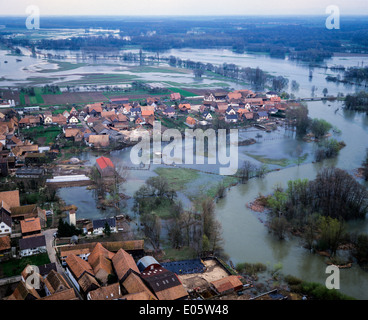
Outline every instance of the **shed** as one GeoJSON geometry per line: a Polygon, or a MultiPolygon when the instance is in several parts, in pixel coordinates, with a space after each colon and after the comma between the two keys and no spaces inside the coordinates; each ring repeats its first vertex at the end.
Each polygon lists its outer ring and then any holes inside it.
{"type": "Polygon", "coordinates": [[[144,272],[149,270],[153,270],[154,268],[158,268],[161,266],[154,257],[150,256],[144,256],[144,257],[139,260],[138,259],[137,265],[138,267],[140,272],[144,272]]]}

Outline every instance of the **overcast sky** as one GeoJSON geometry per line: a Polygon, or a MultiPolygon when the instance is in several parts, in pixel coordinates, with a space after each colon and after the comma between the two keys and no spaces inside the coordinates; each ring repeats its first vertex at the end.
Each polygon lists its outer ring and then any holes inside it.
{"type": "Polygon", "coordinates": [[[0,0],[0,16],[9,15],[26,15],[26,8],[30,5],[35,5],[39,7],[41,15],[141,15],[281,15],[285,14],[302,15],[308,14],[325,15],[326,6],[334,5],[339,7],[341,15],[361,14],[362,15],[368,14],[368,0],[254,0],[0,0]]]}

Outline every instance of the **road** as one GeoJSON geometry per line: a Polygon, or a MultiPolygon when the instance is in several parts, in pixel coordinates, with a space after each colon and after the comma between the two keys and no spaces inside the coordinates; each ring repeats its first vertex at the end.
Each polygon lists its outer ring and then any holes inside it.
{"type": "Polygon", "coordinates": [[[55,241],[53,234],[57,231],[56,227],[55,229],[48,229],[43,231],[44,236],[45,234],[47,252],[51,263],[55,263],[56,264],[57,272],[62,275],[72,289],[73,287],[77,296],[80,300],[84,300],[83,299],[79,292],[69,278],[65,273],[64,269],[61,265],[58,258],[57,259],[56,253],[54,247],[54,239],[55,241]]]}

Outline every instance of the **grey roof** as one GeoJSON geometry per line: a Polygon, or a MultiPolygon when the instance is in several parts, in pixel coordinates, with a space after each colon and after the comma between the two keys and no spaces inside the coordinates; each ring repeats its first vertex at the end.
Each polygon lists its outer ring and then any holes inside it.
{"type": "Polygon", "coordinates": [[[171,107],[167,107],[164,111],[166,113],[170,113],[175,112],[175,109],[171,107]]]}
{"type": "Polygon", "coordinates": [[[151,265],[155,264],[159,265],[159,264],[155,258],[151,256],[144,256],[144,257],[140,259],[137,263],[138,268],[141,272],[145,270],[145,269],[151,265]]]}
{"type": "Polygon", "coordinates": [[[17,168],[16,173],[17,175],[21,174],[34,175],[38,175],[43,174],[44,170],[43,168],[27,167],[22,167],[18,169],[17,168]]]}
{"type": "Polygon", "coordinates": [[[105,228],[104,227],[106,222],[108,223],[110,227],[115,227],[116,225],[116,219],[114,218],[107,218],[105,219],[101,219],[93,220],[93,229],[105,228]]]}
{"type": "Polygon", "coordinates": [[[260,117],[267,117],[268,115],[269,114],[265,111],[259,111],[261,112],[257,112],[260,117]]]}
{"type": "Polygon", "coordinates": [[[46,242],[44,234],[40,236],[33,236],[28,238],[24,238],[19,240],[19,244],[20,250],[42,247],[46,246],[46,242]]]}

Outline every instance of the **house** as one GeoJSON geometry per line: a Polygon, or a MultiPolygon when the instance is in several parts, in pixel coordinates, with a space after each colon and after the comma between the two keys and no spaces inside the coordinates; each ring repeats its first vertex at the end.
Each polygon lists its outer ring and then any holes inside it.
{"type": "Polygon", "coordinates": [[[196,123],[196,120],[193,118],[189,116],[186,118],[186,120],[185,124],[186,124],[190,127],[194,127],[196,123]]]}
{"type": "Polygon", "coordinates": [[[236,92],[236,91],[234,92],[229,92],[226,97],[227,100],[229,101],[234,100],[238,100],[242,98],[242,93],[240,92],[236,92]]]}
{"type": "Polygon", "coordinates": [[[225,101],[228,93],[223,91],[217,91],[219,92],[214,92],[213,95],[214,96],[216,101],[225,101]]]}
{"type": "Polygon", "coordinates": [[[89,114],[93,116],[100,116],[102,111],[102,103],[93,103],[95,104],[90,104],[86,106],[87,112],[89,114]]]}
{"type": "Polygon", "coordinates": [[[78,114],[77,109],[76,111],[75,107],[72,107],[71,112],[70,110],[70,115],[73,116],[77,116],[78,114]]]}
{"type": "Polygon", "coordinates": [[[249,113],[244,113],[243,116],[244,119],[250,121],[254,119],[254,113],[252,112],[247,112],[249,113]]]}
{"type": "Polygon", "coordinates": [[[171,107],[168,107],[163,110],[163,114],[167,117],[172,118],[175,116],[175,109],[171,107]]]}
{"type": "Polygon", "coordinates": [[[141,108],[141,114],[143,117],[147,117],[152,116],[154,115],[155,107],[151,105],[147,105],[149,106],[143,106],[139,107],[141,108]]]}
{"type": "Polygon", "coordinates": [[[97,123],[97,124],[93,126],[94,131],[99,135],[101,135],[105,134],[105,135],[109,134],[109,128],[101,123],[97,123]]]}
{"type": "Polygon", "coordinates": [[[112,116],[116,115],[115,110],[110,110],[112,111],[102,111],[101,113],[101,117],[104,118],[110,118],[112,116]]]}
{"type": "Polygon", "coordinates": [[[230,123],[236,123],[238,120],[238,116],[235,114],[227,114],[225,117],[225,122],[230,123]]]}
{"type": "Polygon", "coordinates": [[[51,125],[53,122],[53,118],[51,112],[47,114],[46,112],[45,112],[43,120],[44,125],[51,125]]]}
{"type": "Polygon", "coordinates": [[[20,239],[19,238],[19,242],[20,256],[22,257],[34,255],[41,253],[43,253],[47,251],[46,246],[46,240],[44,235],[35,235],[37,236],[32,236],[20,239]]]}
{"type": "Polygon", "coordinates": [[[3,201],[9,206],[9,208],[15,207],[19,207],[20,205],[19,190],[14,190],[12,191],[6,191],[0,192],[0,202],[3,201]]]}
{"type": "Polygon", "coordinates": [[[224,278],[210,282],[215,291],[219,294],[229,293],[232,292],[241,290],[243,288],[243,284],[237,275],[231,275],[224,278]]]}
{"type": "Polygon", "coordinates": [[[88,258],[88,262],[93,269],[95,277],[103,284],[107,284],[110,275],[114,275],[113,267],[111,260],[114,255],[115,254],[109,251],[100,244],[102,243],[97,243],[95,247],[91,253],[88,258]]]}
{"type": "Polygon", "coordinates": [[[161,266],[156,266],[155,268],[145,271],[141,273],[141,277],[144,282],[147,286],[155,295],[159,300],[182,300],[188,298],[188,293],[178,278],[176,274],[166,269],[161,266]]]}
{"type": "Polygon", "coordinates": [[[265,111],[260,111],[256,113],[255,112],[255,116],[257,121],[261,121],[268,120],[268,113],[265,111]]]}
{"type": "Polygon", "coordinates": [[[78,118],[74,115],[70,115],[67,119],[67,122],[70,124],[78,124],[79,122],[78,118]]]}
{"type": "Polygon", "coordinates": [[[102,177],[114,176],[115,174],[115,167],[111,160],[111,159],[102,156],[96,160],[96,165],[97,169],[102,177]]]}
{"type": "Polygon", "coordinates": [[[218,102],[216,106],[215,112],[216,111],[218,113],[225,114],[227,109],[228,109],[228,103],[226,102],[218,102]]]}
{"type": "Polygon", "coordinates": [[[71,288],[70,287],[62,275],[57,272],[53,270],[51,270],[48,274],[44,280],[44,287],[46,295],[47,296],[66,290],[71,288]]]}
{"type": "Polygon", "coordinates": [[[41,298],[39,294],[36,290],[36,289],[30,286],[27,286],[25,282],[21,281],[20,280],[16,288],[12,294],[5,299],[8,300],[36,300],[41,298]]]}
{"type": "Polygon", "coordinates": [[[209,92],[204,95],[204,100],[207,101],[216,101],[216,99],[214,95],[212,94],[214,93],[209,92]]]}
{"type": "Polygon", "coordinates": [[[99,148],[108,147],[110,143],[109,136],[110,135],[101,134],[103,135],[89,135],[88,140],[89,145],[95,147],[95,148],[99,148]]]}
{"type": "Polygon", "coordinates": [[[111,232],[117,232],[116,223],[116,219],[114,218],[104,218],[106,219],[101,219],[93,220],[93,234],[103,234],[105,229],[106,223],[110,226],[111,232]]]}
{"type": "Polygon", "coordinates": [[[118,277],[118,280],[122,283],[130,273],[134,273],[139,276],[140,272],[133,258],[129,253],[122,249],[118,249],[120,250],[114,255],[112,259],[114,270],[118,277]]]}
{"type": "Polygon", "coordinates": [[[64,128],[64,132],[65,138],[69,139],[70,140],[77,141],[81,141],[82,135],[81,130],[78,128],[64,128]]]}
{"type": "Polygon", "coordinates": [[[0,261],[2,261],[6,259],[10,256],[11,250],[11,241],[9,236],[0,236],[0,261]]]}
{"type": "Polygon", "coordinates": [[[41,233],[41,225],[40,220],[37,216],[37,218],[29,218],[24,220],[20,220],[22,237],[24,237],[36,235],[40,235],[41,233]]]}
{"type": "Polygon", "coordinates": [[[87,295],[87,300],[106,300],[104,301],[113,300],[117,300],[122,298],[121,288],[120,287],[119,283],[113,283],[115,284],[108,285],[89,292],[87,295]]]}
{"type": "Polygon", "coordinates": [[[53,124],[62,125],[66,125],[67,123],[67,118],[60,114],[59,114],[55,116],[52,116],[52,122],[53,124]]]}
{"type": "Polygon", "coordinates": [[[68,289],[64,290],[57,292],[51,295],[43,297],[37,300],[53,300],[57,301],[66,300],[80,300],[77,297],[73,288],[68,289]]]}
{"type": "Polygon", "coordinates": [[[73,245],[73,248],[77,247],[77,248],[73,250],[64,248],[60,248],[59,255],[60,253],[60,259],[63,266],[66,266],[66,258],[70,255],[74,254],[75,255],[81,259],[85,261],[87,261],[92,249],[88,247],[86,248],[81,248],[76,245],[73,245]]]}
{"type": "Polygon", "coordinates": [[[8,205],[3,201],[1,201],[0,220],[0,237],[8,235],[11,235],[12,231],[12,219],[10,213],[10,209],[8,205]]]}
{"type": "Polygon", "coordinates": [[[62,113],[62,116],[66,119],[68,119],[70,117],[70,113],[66,110],[62,113]]]}
{"type": "Polygon", "coordinates": [[[188,104],[179,104],[178,108],[179,108],[180,111],[186,113],[190,110],[191,110],[191,105],[187,103],[188,104]]]}
{"type": "Polygon", "coordinates": [[[206,111],[202,114],[202,116],[205,120],[209,121],[213,120],[213,118],[210,112],[206,111]]]}
{"type": "Polygon", "coordinates": [[[145,284],[138,274],[137,274],[133,272],[129,273],[125,279],[121,282],[122,286],[123,299],[130,300],[158,300],[155,296],[149,289],[145,284]]]}
{"type": "Polygon", "coordinates": [[[179,100],[181,100],[181,96],[180,93],[172,93],[170,96],[170,100],[174,101],[179,100]]]}
{"type": "Polygon", "coordinates": [[[81,291],[87,294],[88,292],[96,289],[100,287],[95,278],[94,277],[94,273],[92,268],[87,261],[85,261],[74,254],[69,254],[65,260],[66,266],[66,273],[70,279],[77,289],[79,291],[81,291]]]}
{"type": "Polygon", "coordinates": [[[229,105],[225,112],[226,115],[235,115],[236,113],[236,111],[230,106],[229,105]]]}

